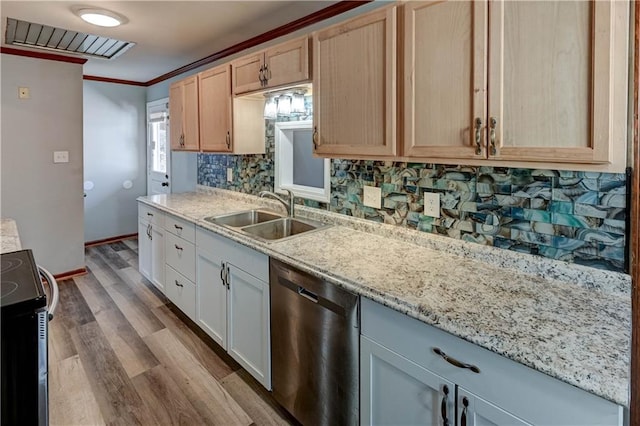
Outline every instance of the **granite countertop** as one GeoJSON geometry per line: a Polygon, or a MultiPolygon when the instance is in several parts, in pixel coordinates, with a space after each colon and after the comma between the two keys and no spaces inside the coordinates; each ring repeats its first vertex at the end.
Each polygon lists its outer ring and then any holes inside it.
{"type": "Polygon", "coordinates": [[[192,193],[140,197],[139,201],[194,222],[199,226],[230,238],[358,294],[376,301],[501,355],[624,406],[628,406],[631,326],[630,276],[625,275],[454,240],[380,224],[375,224],[301,206],[297,211],[300,216],[325,220],[335,226],[267,244],[226,228],[203,221],[204,217],[265,206],[284,212],[280,204],[235,192],[210,189],[192,193]]]}
{"type": "Polygon", "coordinates": [[[20,250],[22,249],[16,223],[13,219],[5,218],[0,219],[0,253],[4,253],[9,252],[20,250]]]}

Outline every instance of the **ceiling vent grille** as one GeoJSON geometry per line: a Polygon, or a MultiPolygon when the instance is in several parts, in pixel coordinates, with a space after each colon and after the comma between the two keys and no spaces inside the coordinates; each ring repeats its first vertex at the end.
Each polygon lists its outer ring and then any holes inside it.
{"type": "Polygon", "coordinates": [[[89,34],[24,21],[11,18],[7,18],[6,35],[5,40],[6,44],[22,46],[66,53],[73,53],[93,58],[114,59],[135,45],[135,43],[89,34]]]}

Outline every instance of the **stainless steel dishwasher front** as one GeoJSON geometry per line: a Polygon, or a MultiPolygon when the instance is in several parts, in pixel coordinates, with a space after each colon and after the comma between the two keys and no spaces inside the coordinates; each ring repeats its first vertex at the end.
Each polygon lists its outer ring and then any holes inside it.
{"type": "Polygon", "coordinates": [[[322,425],[357,425],[359,420],[359,386],[358,382],[359,360],[359,300],[357,296],[279,261],[270,259],[270,270],[272,384],[273,394],[277,401],[305,426],[322,425]]]}

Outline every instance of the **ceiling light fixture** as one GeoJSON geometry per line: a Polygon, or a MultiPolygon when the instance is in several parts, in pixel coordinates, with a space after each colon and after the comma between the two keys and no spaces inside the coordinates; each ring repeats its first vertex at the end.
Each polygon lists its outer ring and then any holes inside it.
{"type": "Polygon", "coordinates": [[[75,14],[85,21],[91,24],[104,27],[115,27],[123,24],[129,21],[125,17],[119,14],[103,9],[77,7],[72,9],[75,14]]]}

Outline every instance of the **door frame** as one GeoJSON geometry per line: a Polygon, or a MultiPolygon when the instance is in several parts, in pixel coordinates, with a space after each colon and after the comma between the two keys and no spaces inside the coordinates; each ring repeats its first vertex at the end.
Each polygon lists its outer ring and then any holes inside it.
{"type": "MultiPolygon", "coordinates": [[[[167,113],[169,110],[169,97],[158,99],[159,100],[151,101],[146,103],[146,133],[147,131],[146,140],[146,177],[147,181],[146,188],[146,194],[151,195],[151,164],[150,160],[151,152],[151,142],[150,138],[151,134],[150,129],[149,114],[151,110],[159,106],[166,105],[167,113]]],[[[170,194],[172,186],[171,173],[171,151],[169,144],[167,147],[167,166],[169,189],[170,194]]],[[[170,133],[170,115],[168,115],[167,126],[167,143],[170,133]]]]}
{"type": "Polygon", "coordinates": [[[632,166],[630,179],[631,183],[630,229],[629,233],[630,249],[630,272],[632,280],[632,308],[631,375],[630,426],[640,426],[640,132],[638,115],[640,111],[640,97],[639,93],[640,75],[640,4],[634,1],[634,31],[633,60],[633,120],[632,124],[633,132],[631,143],[632,166]]]}

